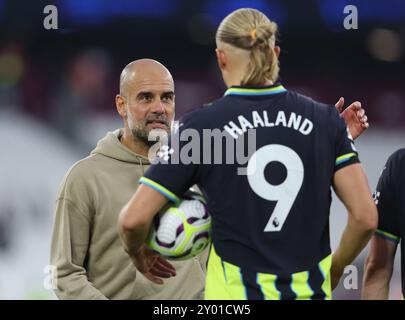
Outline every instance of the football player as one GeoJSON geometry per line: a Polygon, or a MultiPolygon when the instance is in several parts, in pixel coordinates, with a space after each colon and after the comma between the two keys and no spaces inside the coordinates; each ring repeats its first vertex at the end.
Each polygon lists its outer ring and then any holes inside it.
{"type": "Polygon", "coordinates": [[[172,138],[159,163],[151,166],[140,181],[142,185],[120,214],[119,227],[124,244],[139,269],[153,281],[162,276],[169,276],[174,270],[155,262],[156,258],[144,245],[152,218],[169,199],[175,202],[190,186],[197,184],[206,198],[213,222],[212,229],[213,244],[209,259],[205,293],[205,299],[331,299],[331,288],[336,286],[345,266],[351,263],[368,242],[377,225],[377,212],[351,135],[335,107],[322,104],[288,89],[278,82],[280,48],[276,45],[277,25],[256,9],[240,9],[227,16],[220,25],[216,35],[218,64],[225,83],[228,88],[223,97],[207,107],[198,109],[184,116],[176,134],[181,138],[172,138]],[[329,235],[329,214],[331,199],[331,185],[348,210],[348,223],[338,248],[332,256],[329,235]],[[204,148],[205,135],[215,131],[223,133],[223,138],[210,148],[204,148]],[[255,142],[247,161],[228,161],[242,159],[238,145],[242,142],[243,150],[251,150],[249,136],[253,134],[255,142]],[[217,161],[206,161],[215,156],[217,161]],[[219,145],[224,139],[228,143],[219,145]]]}

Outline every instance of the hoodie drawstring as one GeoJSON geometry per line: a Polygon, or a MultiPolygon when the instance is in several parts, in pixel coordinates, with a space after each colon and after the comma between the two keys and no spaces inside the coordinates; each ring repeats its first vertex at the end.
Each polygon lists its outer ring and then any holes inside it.
{"type": "Polygon", "coordinates": [[[142,175],[143,177],[145,172],[144,168],[143,163],[141,158],[138,158],[140,165],[141,167],[142,175]]]}

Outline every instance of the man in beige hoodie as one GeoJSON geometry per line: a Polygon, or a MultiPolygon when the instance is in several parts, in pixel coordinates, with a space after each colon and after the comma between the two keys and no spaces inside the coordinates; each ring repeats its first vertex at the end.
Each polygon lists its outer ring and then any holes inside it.
{"type": "Polygon", "coordinates": [[[128,201],[138,186],[138,181],[149,165],[148,152],[151,145],[147,138],[151,129],[162,129],[169,132],[174,116],[174,86],[171,74],[164,66],[154,60],[142,59],[133,62],[126,66],[121,75],[120,82],[120,93],[116,98],[116,108],[124,122],[124,128],[108,134],[98,142],[97,146],[88,157],[75,164],[68,172],[64,179],[57,201],[51,251],[51,265],[56,266],[56,295],[61,299],[198,299],[202,297],[204,287],[207,250],[198,257],[182,262],[172,262],[176,270],[176,276],[166,280],[160,285],[147,280],[135,267],[120,242],[116,226],[120,210],[128,201]]]}

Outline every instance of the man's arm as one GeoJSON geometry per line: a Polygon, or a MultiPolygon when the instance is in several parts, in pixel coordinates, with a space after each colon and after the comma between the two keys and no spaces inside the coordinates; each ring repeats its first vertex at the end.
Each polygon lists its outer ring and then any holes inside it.
{"type": "Polygon", "coordinates": [[[77,207],[73,202],[66,199],[59,199],[57,203],[55,220],[53,230],[51,249],[50,265],[57,267],[56,287],[55,293],[59,299],[99,300],[103,300],[108,299],[88,280],[86,271],[83,265],[88,250],[90,231],[90,224],[88,219],[77,207]]]}
{"type": "Polygon", "coordinates": [[[354,102],[346,108],[344,108],[344,99],[342,96],[335,105],[336,108],[340,114],[340,116],[344,119],[347,126],[354,140],[358,138],[363,132],[369,128],[368,118],[366,114],[359,101],[354,102]]]}
{"type": "Polygon", "coordinates": [[[393,271],[394,262],[397,246],[396,242],[385,238],[377,234],[372,237],[372,238],[368,255],[365,263],[362,295],[362,299],[371,300],[386,300],[389,296],[389,286],[393,271]]]}
{"type": "Polygon", "coordinates": [[[353,164],[337,171],[334,176],[334,188],[337,195],[344,204],[348,211],[348,222],[341,238],[340,244],[334,253],[332,259],[332,266],[331,271],[333,290],[337,285],[345,267],[353,261],[366,245],[371,237],[377,226],[377,210],[368,187],[367,179],[360,164],[353,164]]]}

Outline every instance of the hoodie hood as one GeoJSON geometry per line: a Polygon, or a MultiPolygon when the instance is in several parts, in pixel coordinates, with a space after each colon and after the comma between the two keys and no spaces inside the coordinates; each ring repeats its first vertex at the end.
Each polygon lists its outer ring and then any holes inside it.
{"type": "Polygon", "coordinates": [[[96,148],[90,154],[98,154],[114,159],[121,161],[135,164],[143,166],[144,165],[149,165],[150,163],[149,159],[141,155],[137,154],[122,144],[119,139],[123,133],[123,129],[118,129],[113,132],[108,132],[105,137],[98,141],[96,148]]]}

